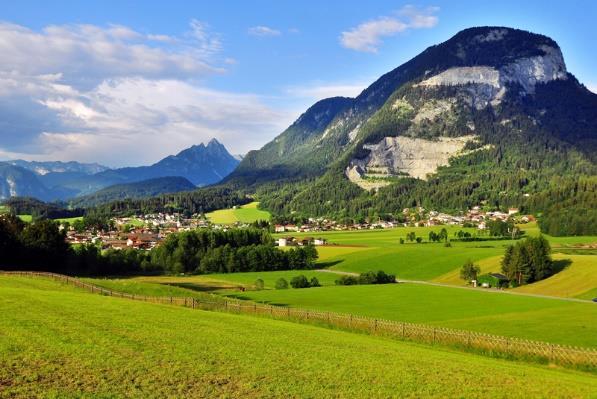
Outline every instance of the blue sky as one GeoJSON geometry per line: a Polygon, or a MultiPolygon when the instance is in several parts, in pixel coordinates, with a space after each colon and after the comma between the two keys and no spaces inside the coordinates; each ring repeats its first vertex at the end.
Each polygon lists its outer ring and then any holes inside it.
{"type": "Polygon", "coordinates": [[[113,166],[145,164],[215,136],[235,154],[258,148],[278,134],[315,100],[335,95],[355,95],[382,74],[398,66],[431,45],[446,40],[459,31],[470,26],[495,25],[521,28],[550,36],[560,44],[569,70],[593,90],[597,92],[597,29],[594,24],[597,13],[597,1],[558,2],[538,1],[438,1],[425,3],[393,1],[203,1],[102,1],[92,2],[70,1],[19,1],[4,3],[0,15],[0,134],[0,159],[15,158],[96,161],[113,166]]]}

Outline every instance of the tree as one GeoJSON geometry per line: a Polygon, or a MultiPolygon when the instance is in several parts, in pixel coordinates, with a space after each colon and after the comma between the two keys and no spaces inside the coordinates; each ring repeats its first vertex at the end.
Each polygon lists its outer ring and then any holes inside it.
{"type": "Polygon", "coordinates": [[[472,280],[476,280],[481,270],[479,266],[475,265],[469,258],[464,264],[461,269],[460,274],[461,279],[465,280],[465,281],[469,282],[472,280]]]}
{"type": "Polygon", "coordinates": [[[288,289],[289,286],[287,280],[283,279],[285,278],[280,278],[276,281],[275,286],[275,288],[278,289],[288,289]]]}
{"type": "Polygon", "coordinates": [[[416,241],[417,243],[421,243],[422,241],[422,237],[416,237],[416,241]]]}
{"type": "Polygon", "coordinates": [[[309,280],[303,275],[298,275],[300,276],[296,276],[291,279],[290,284],[293,288],[309,288],[310,286],[309,280]]]}
{"type": "Polygon", "coordinates": [[[446,229],[447,228],[442,228],[439,234],[439,240],[442,240],[447,241],[448,237],[448,233],[446,229]]]}
{"type": "Polygon", "coordinates": [[[553,275],[553,263],[550,255],[551,249],[549,243],[542,235],[538,237],[529,237],[525,239],[507,247],[501,262],[502,272],[512,281],[519,285],[525,284],[540,280],[553,275]]]}
{"type": "Polygon", "coordinates": [[[316,277],[312,277],[310,281],[310,286],[313,287],[321,287],[321,285],[319,281],[316,277]]]}
{"type": "Polygon", "coordinates": [[[414,232],[409,232],[406,237],[408,241],[415,241],[416,237],[416,233],[414,232]]]}
{"type": "Polygon", "coordinates": [[[264,280],[260,278],[256,280],[254,284],[256,289],[259,290],[263,290],[264,288],[264,280]]]}

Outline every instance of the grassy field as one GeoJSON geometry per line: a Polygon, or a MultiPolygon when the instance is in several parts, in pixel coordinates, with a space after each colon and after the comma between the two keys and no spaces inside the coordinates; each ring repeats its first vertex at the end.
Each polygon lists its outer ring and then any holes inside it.
{"type": "Polygon", "coordinates": [[[169,285],[167,281],[163,281],[159,284],[143,281],[142,278],[122,278],[116,279],[94,278],[81,278],[81,280],[99,286],[115,291],[138,295],[155,296],[192,297],[202,297],[201,293],[196,290],[185,288],[184,285],[169,285]]]}
{"type": "Polygon", "coordinates": [[[8,213],[10,209],[6,206],[4,205],[0,205],[0,214],[8,213]]]}
{"type": "Polygon", "coordinates": [[[79,220],[83,220],[83,216],[78,216],[80,217],[63,218],[53,219],[56,221],[60,223],[67,223],[71,224],[79,220]]]}
{"type": "MultiPolygon", "coordinates": [[[[380,269],[395,274],[401,279],[414,280],[430,280],[462,285],[458,275],[462,264],[469,259],[481,265],[484,271],[499,271],[499,261],[504,252],[506,246],[514,242],[509,240],[500,240],[473,242],[451,242],[452,247],[446,247],[441,243],[424,243],[420,244],[410,243],[400,244],[400,239],[405,238],[407,233],[413,231],[426,241],[430,231],[440,232],[441,226],[435,227],[401,227],[392,229],[332,232],[293,233],[294,236],[308,236],[325,237],[330,243],[348,246],[335,247],[331,246],[319,248],[321,261],[335,270],[354,272],[361,272],[380,269]]],[[[597,237],[592,236],[574,237],[554,237],[546,236],[557,252],[557,247],[597,242],[597,237]]],[[[449,237],[453,237],[455,232],[462,230],[475,233],[476,229],[466,229],[456,226],[446,226],[449,237]]],[[[530,235],[540,234],[535,223],[520,226],[530,235]]],[[[285,236],[289,234],[279,234],[275,237],[285,236]]]]}
{"type": "Polygon", "coordinates": [[[32,215],[22,214],[24,215],[17,215],[22,221],[28,223],[32,222],[32,215]]]}
{"type": "Polygon", "coordinates": [[[589,398],[597,391],[597,380],[592,374],[513,362],[310,326],[278,321],[143,303],[83,293],[41,280],[22,282],[23,278],[0,277],[0,379],[0,397],[22,398],[41,397],[129,397],[150,398],[173,397],[423,397],[460,397],[497,398],[510,397],[589,398]]]}
{"type": "Polygon", "coordinates": [[[555,296],[568,297],[580,297],[584,298],[582,294],[594,292],[597,288],[597,255],[574,255],[556,254],[552,257],[556,260],[566,261],[571,263],[565,269],[551,277],[541,281],[525,286],[514,289],[515,291],[555,296]]]}
{"type": "Polygon", "coordinates": [[[293,270],[289,271],[256,272],[240,273],[214,274],[207,275],[176,277],[172,276],[138,277],[133,280],[136,281],[157,284],[170,284],[202,291],[215,290],[227,290],[236,288],[242,286],[252,289],[256,280],[260,278],[264,281],[264,285],[266,289],[271,289],[275,287],[275,282],[280,278],[284,278],[289,282],[294,277],[300,275],[304,275],[309,279],[316,277],[322,285],[334,285],[339,276],[333,273],[321,272],[305,270],[293,270]]]}
{"type": "Polygon", "coordinates": [[[206,214],[206,216],[212,223],[219,224],[233,224],[237,222],[246,223],[251,223],[260,220],[270,220],[271,216],[269,212],[258,209],[259,202],[252,202],[250,203],[235,209],[225,209],[219,210],[206,214]]]}
{"type": "Polygon", "coordinates": [[[407,284],[323,287],[319,288],[284,290],[248,291],[240,294],[242,298],[275,304],[318,310],[341,312],[394,320],[427,324],[558,343],[583,346],[597,347],[597,306],[591,302],[582,303],[556,299],[540,298],[479,290],[406,283],[407,284]]]}

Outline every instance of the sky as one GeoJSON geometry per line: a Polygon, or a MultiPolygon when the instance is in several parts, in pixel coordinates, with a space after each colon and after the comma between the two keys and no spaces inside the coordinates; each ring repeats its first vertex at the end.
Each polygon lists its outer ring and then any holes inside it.
{"type": "Polygon", "coordinates": [[[559,42],[569,71],[592,91],[597,92],[597,1],[434,1],[430,2],[370,1],[191,1],[33,1],[22,0],[3,3],[0,16],[0,160],[16,159],[97,162],[113,167],[150,164],[190,146],[216,138],[235,155],[259,148],[279,134],[315,101],[332,96],[356,96],[375,79],[412,58],[431,45],[445,41],[462,29],[473,26],[508,26],[544,34],[559,42]]]}

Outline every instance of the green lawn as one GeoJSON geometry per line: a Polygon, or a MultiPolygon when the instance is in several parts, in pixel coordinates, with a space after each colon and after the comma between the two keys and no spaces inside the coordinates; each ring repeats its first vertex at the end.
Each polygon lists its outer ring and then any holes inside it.
{"type": "Polygon", "coordinates": [[[180,397],[198,398],[203,397],[318,397],[409,397],[518,398],[541,397],[549,398],[592,397],[597,390],[597,380],[592,374],[490,358],[363,335],[279,321],[151,304],[78,292],[41,280],[22,283],[23,278],[0,277],[0,396],[15,398],[48,397],[130,397],[147,398],[180,397]]]}
{"type": "Polygon", "coordinates": [[[206,216],[212,223],[219,224],[233,224],[237,222],[246,223],[251,223],[260,220],[270,220],[271,216],[269,212],[258,209],[259,202],[251,202],[251,203],[238,207],[235,209],[225,209],[219,210],[206,214],[206,216]]]}
{"type": "Polygon", "coordinates": [[[341,312],[401,321],[427,324],[558,343],[584,346],[597,347],[597,304],[572,302],[559,299],[549,299],[478,290],[405,283],[407,284],[353,286],[340,286],[304,289],[249,291],[242,293],[243,297],[253,300],[282,305],[318,310],[341,312]]]}
{"type": "Polygon", "coordinates": [[[8,213],[9,212],[9,208],[8,207],[4,205],[0,205],[0,214],[8,213]]]}

